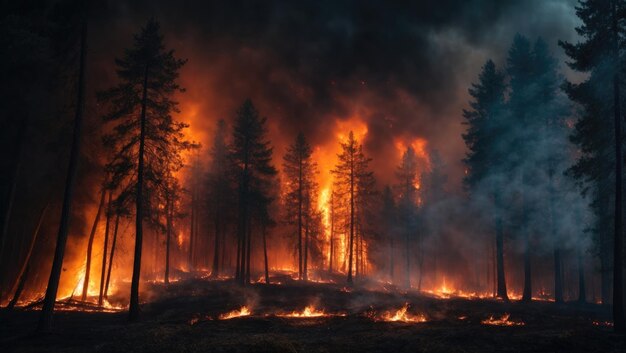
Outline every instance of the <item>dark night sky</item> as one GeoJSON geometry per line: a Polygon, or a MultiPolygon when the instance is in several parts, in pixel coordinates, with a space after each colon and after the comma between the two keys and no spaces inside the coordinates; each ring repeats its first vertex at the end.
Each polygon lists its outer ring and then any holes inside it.
{"type": "MultiPolygon", "coordinates": [[[[93,64],[89,79],[94,89],[105,88],[114,78],[112,62],[131,41],[131,37],[150,16],[156,17],[161,23],[168,44],[182,57],[190,59],[182,73],[182,82],[188,91],[180,97],[183,120],[191,121],[194,136],[206,143],[217,118],[231,118],[236,107],[247,97],[251,97],[263,115],[268,117],[276,153],[281,156],[288,141],[301,129],[316,144],[323,145],[334,139],[335,121],[356,118],[368,123],[368,133],[364,141],[366,152],[373,157],[375,169],[391,171],[397,162],[394,141],[402,139],[426,138],[429,147],[439,150],[450,169],[452,184],[459,186],[464,148],[460,134],[463,130],[461,111],[467,104],[467,88],[476,77],[485,59],[492,58],[501,66],[515,32],[534,39],[540,35],[550,44],[556,56],[562,59],[564,55],[557,45],[558,39],[576,41],[575,0],[539,0],[339,1],[145,1],[109,1],[97,5],[90,27],[90,53],[93,64]]],[[[390,172],[379,172],[382,182],[390,182],[390,172]]]]}

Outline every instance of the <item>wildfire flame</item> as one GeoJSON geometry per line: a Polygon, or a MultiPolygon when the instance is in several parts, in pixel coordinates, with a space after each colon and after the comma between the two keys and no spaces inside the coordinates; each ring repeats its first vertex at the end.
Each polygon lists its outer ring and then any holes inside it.
{"type": "Polygon", "coordinates": [[[241,309],[232,311],[221,315],[219,317],[220,320],[226,320],[235,318],[239,317],[250,316],[251,312],[247,306],[242,306],[241,309]]]}
{"type": "Polygon", "coordinates": [[[501,318],[497,319],[492,316],[485,320],[481,321],[481,323],[485,325],[502,326],[520,326],[524,325],[524,323],[520,321],[513,321],[509,320],[511,314],[505,313],[501,318]]]}
{"type": "Polygon", "coordinates": [[[367,315],[375,321],[396,322],[404,322],[413,323],[426,322],[427,320],[426,316],[422,314],[412,314],[408,312],[409,304],[405,303],[403,307],[395,311],[389,311],[383,312],[380,316],[375,313],[371,313],[367,315]]]}
{"type": "Polygon", "coordinates": [[[277,317],[300,318],[328,317],[333,316],[344,316],[347,314],[328,314],[321,310],[317,310],[313,305],[309,305],[299,312],[298,311],[294,311],[290,313],[284,314],[276,314],[277,317]]]}

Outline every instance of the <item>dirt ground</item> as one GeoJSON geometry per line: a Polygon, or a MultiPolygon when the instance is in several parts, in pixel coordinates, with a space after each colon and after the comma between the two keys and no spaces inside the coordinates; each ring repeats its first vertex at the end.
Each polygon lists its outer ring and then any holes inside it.
{"type": "Polygon", "coordinates": [[[437,298],[362,284],[351,288],[341,285],[318,283],[305,284],[284,279],[280,285],[256,284],[243,288],[230,281],[213,281],[189,278],[167,286],[153,283],[144,297],[150,302],[142,305],[142,319],[136,323],[128,324],[126,312],[111,313],[71,311],[55,312],[53,332],[43,336],[33,335],[39,312],[35,309],[0,312],[0,352],[447,352],[626,352],[625,338],[614,334],[610,325],[610,308],[597,305],[561,304],[538,302],[526,304],[488,299],[437,298]],[[427,322],[388,322],[373,320],[373,313],[393,312],[409,303],[409,313],[425,315],[427,322]],[[307,318],[284,318],[274,314],[301,310],[308,305],[338,316],[307,318]],[[222,314],[246,305],[252,315],[228,320],[216,319],[222,314]],[[510,321],[524,325],[504,326],[487,325],[482,322],[492,317],[499,318],[510,313],[510,321]]]}

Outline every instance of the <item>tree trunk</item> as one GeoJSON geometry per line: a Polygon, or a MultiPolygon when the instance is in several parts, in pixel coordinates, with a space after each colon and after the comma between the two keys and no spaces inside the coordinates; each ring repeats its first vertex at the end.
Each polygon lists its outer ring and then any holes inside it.
{"type": "Polygon", "coordinates": [[[87,252],[86,259],[85,272],[83,280],[83,286],[81,300],[86,301],[87,296],[90,277],[90,271],[92,254],[93,244],[102,209],[104,205],[106,192],[104,185],[103,186],[96,216],[91,230],[90,235],[88,242],[87,252]]]}
{"type": "Polygon", "coordinates": [[[390,231],[388,230],[390,232],[389,235],[390,244],[389,247],[389,279],[392,284],[394,284],[394,253],[393,249],[394,245],[393,236],[390,231]]]}
{"type": "Polygon", "coordinates": [[[106,215],[105,235],[104,239],[102,260],[101,279],[100,284],[100,288],[98,302],[98,306],[102,306],[103,302],[103,298],[105,283],[105,278],[107,259],[108,242],[110,221],[112,206],[112,191],[109,191],[109,194],[106,215]]]}
{"type": "MultiPolygon", "coordinates": [[[[211,278],[218,278],[220,269],[219,264],[220,259],[219,255],[220,251],[220,240],[222,231],[221,228],[221,211],[220,213],[221,202],[218,200],[222,199],[218,196],[216,198],[215,213],[214,224],[215,228],[214,230],[215,234],[214,245],[214,252],[212,269],[211,274],[211,278]]],[[[222,191],[218,191],[219,194],[222,191]]]]}
{"type": "Polygon", "coordinates": [[[310,215],[309,214],[306,218],[305,223],[306,221],[305,228],[304,250],[303,258],[304,256],[303,265],[303,279],[304,281],[308,281],[308,254],[309,232],[309,219],[310,215]]]}
{"type": "Polygon", "coordinates": [[[140,126],[140,132],[137,181],[136,200],[135,199],[136,209],[136,213],[135,226],[136,230],[133,269],[130,298],[129,311],[129,321],[137,321],[139,317],[139,287],[141,267],[141,262],[143,239],[143,196],[144,162],[145,135],[146,133],[146,111],[147,97],[148,75],[149,70],[147,62],[146,64],[144,74],[142,99],[141,103],[140,126]]]}
{"type": "Polygon", "coordinates": [[[354,168],[354,161],[352,161],[350,167],[350,231],[349,236],[348,273],[347,282],[352,285],[353,281],[352,272],[353,270],[353,252],[354,230],[354,191],[355,193],[354,186],[355,181],[354,168]]]}
{"type": "Polygon", "coordinates": [[[251,269],[251,238],[252,226],[250,218],[248,222],[247,233],[247,245],[246,254],[245,259],[246,257],[245,266],[245,275],[244,284],[248,285],[249,283],[250,285],[251,269]]]}
{"type": "Polygon", "coordinates": [[[302,190],[303,186],[302,179],[302,161],[301,154],[299,154],[299,160],[298,189],[298,243],[298,279],[301,280],[303,279],[303,264],[302,241],[302,231],[303,225],[302,226],[303,209],[303,199],[302,190]]]}
{"type": "Polygon", "coordinates": [[[266,284],[270,284],[270,279],[269,275],[268,262],[267,248],[266,237],[266,227],[264,223],[262,225],[263,249],[264,253],[264,260],[265,278],[265,282],[266,284]]]}
{"type": "Polygon", "coordinates": [[[532,286],[531,263],[531,256],[530,235],[527,224],[528,220],[527,200],[523,197],[521,209],[522,215],[522,235],[524,243],[524,284],[522,300],[524,302],[528,302],[532,301],[532,286]]]}
{"type": "Polygon", "coordinates": [[[114,260],[114,254],[118,232],[118,230],[120,215],[118,214],[117,213],[114,229],[113,239],[112,242],[110,255],[108,268],[105,286],[104,297],[104,298],[108,298],[108,291],[109,287],[112,268],[113,258],[114,260]]]}
{"type": "Polygon", "coordinates": [[[500,213],[501,211],[501,207],[500,196],[498,192],[494,192],[494,202],[496,210],[495,220],[496,242],[496,250],[497,284],[497,296],[503,300],[508,301],[508,295],[507,291],[504,267],[504,258],[503,254],[504,250],[504,236],[502,220],[500,213]]]}
{"type": "Polygon", "coordinates": [[[330,233],[329,256],[329,274],[332,274],[333,270],[334,245],[334,193],[331,189],[330,213],[330,233]]]}
{"type": "MultiPolygon", "coordinates": [[[[188,258],[188,262],[189,270],[192,271],[195,269],[194,258],[195,238],[195,231],[196,205],[195,207],[196,200],[195,181],[192,181],[193,185],[192,184],[191,197],[191,206],[190,229],[190,237],[188,258]]],[[[192,178],[196,178],[193,175],[192,178]]]]}
{"type": "Polygon", "coordinates": [[[173,204],[172,195],[168,194],[166,209],[166,245],[165,264],[164,283],[169,285],[170,258],[170,250],[172,227],[172,222],[173,204]]]}
{"type": "Polygon", "coordinates": [[[80,149],[80,143],[84,104],[84,87],[86,44],[87,27],[85,18],[83,19],[80,44],[80,59],[77,95],[77,104],[74,122],[74,126],[68,171],[65,187],[60,223],[53,262],[45,297],[38,324],[37,331],[41,333],[49,331],[51,327],[52,319],[63,262],[64,253],[66,244],[69,227],[69,220],[71,213],[71,206],[75,183],[78,160],[80,149]]]}
{"type": "Polygon", "coordinates": [[[47,203],[41,212],[28,249],[23,266],[22,267],[19,274],[18,279],[14,287],[10,292],[14,293],[13,297],[7,306],[8,310],[12,310],[16,304],[23,290],[29,274],[31,266],[31,257],[33,249],[39,234],[40,229],[49,206],[49,203],[47,203]]]}
{"type": "Polygon", "coordinates": [[[579,303],[585,303],[586,301],[586,290],[585,286],[584,265],[583,258],[581,249],[578,246],[577,251],[578,274],[579,293],[578,300],[579,303]]]}

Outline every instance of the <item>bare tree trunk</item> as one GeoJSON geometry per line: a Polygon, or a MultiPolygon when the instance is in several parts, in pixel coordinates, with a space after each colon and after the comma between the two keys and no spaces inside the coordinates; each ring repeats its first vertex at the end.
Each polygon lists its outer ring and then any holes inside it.
{"type": "Polygon", "coordinates": [[[531,262],[531,257],[530,234],[528,228],[528,218],[527,201],[522,195],[522,211],[521,209],[522,217],[522,235],[524,243],[524,284],[522,300],[524,302],[528,302],[532,301],[532,285],[531,262]]]}
{"type": "Polygon", "coordinates": [[[303,258],[304,256],[303,269],[303,279],[304,281],[308,281],[308,254],[309,232],[309,219],[310,215],[307,215],[305,222],[305,232],[304,247],[304,251],[303,258]]]}
{"type": "Polygon", "coordinates": [[[141,268],[141,262],[143,242],[143,190],[144,168],[144,154],[146,126],[146,115],[147,93],[149,65],[146,63],[144,74],[143,89],[141,105],[140,124],[140,132],[137,181],[136,200],[136,210],[135,229],[136,227],[133,271],[131,285],[129,312],[129,321],[137,321],[139,317],[139,287],[141,268]]]}
{"type": "Polygon", "coordinates": [[[20,271],[17,282],[12,289],[11,292],[14,293],[13,297],[7,306],[8,310],[12,310],[16,304],[25,286],[31,266],[31,258],[32,252],[40,231],[46,213],[49,207],[49,203],[47,203],[42,210],[35,229],[26,255],[24,263],[20,271]]]}
{"type": "Polygon", "coordinates": [[[578,246],[577,251],[578,274],[579,293],[578,300],[581,304],[586,302],[586,290],[585,286],[584,265],[583,258],[581,249],[578,246]]]}
{"type": "Polygon", "coordinates": [[[69,220],[71,213],[71,206],[75,183],[78,160],[80,152],[80,143],[84,105],[84,96],[85,86],[84,82],[85,70],[86,42],[87,28],[86,19],[83,19],[80,44],[80,62],[79,69],[76,112],[74,122],[74,126],[68,171],[65,187],[61,218],[52,267],[37,329],[39,333],[49,331],[51,328],[52,319],[62,267],[69,226],[69,220]]]}
{"type": "Polygon", "coordinates": [[[249,283],[250,285],[251,269],[251,240],[252,226],[250,218],[248,222],[247,233],[247,245],[246,254],[245,259],[246,257],[245,266],[245,273],[244,284],[248,285],[249,283]]]}
{"type": "Polygon", "coordinates": [[[98,302],[98,306],[102,306],[103,302],[103,298],[105,283],[105,278],[107,259],[108,242],[110,221],[112,206],[112,191],[109,191],[109,194],[106,215],[105,235],[104,239],[102,259],[101,279],[100,284],[100,288],[98,302]]]}
{"type": "Polygon", "coordinates": [[[89,236],[86,258],[85,272],[83,280],[83,286],[81,300],[85,301],[87,297],[90,277],[90,271],[92,254],[93,244],[102,209],[104,205],[106,192],[104,185],[103,184],[99,205],[93,225],[89,236]]]}
{"type": "Polygon", "coordinates": [[[262,232],[263,242],[264,260],[265,278],[265,282],[266,284],[270,284],[270,279],[269,275],[268,262],[267,248],[266,237],[266,227],[264,223],[262,223],[262,232]]]}
{"type": "Polygon", "coordinates": [[[114,229],[113,239],[112,242],[110,255],[108,268],[105,286],[104,297],[104,298],[108,298],[108,292],[113,262],[116,243],[118,233],[118,229],[120,216],[121,215],[117,214],[114,229]]]}
{"type": "Polygon", "coordinates": [[[214,249],[213,264],[211,273],[211,277],[215,278],[219,277],[220,268],[219,264],[220,258],[219,256],[220,252],[220,240],[222,231],[221,221],[222,223],[222,216],[220,211],[221,203],[219,200],[222,198],[216,196],[215,215],[214,222],[215,230],[214,249]]]}
{"type": "Polygon", "coordinates": [[[351,162],[350,169],[350,231],[349,244],[348,275],[347,282],[352,285],[353,281],[353,252],[354,230],[354,216],[355,210],[354,199],[355,187],[354,189],[355,178],[354,167],[354,162],[351,162]]]}
{"type": "Polygon", "coordinates": [[[331,189],[330,213],[330,233],[329,256],[329,274],[332,274],[333,270],[334,245],[334,193],[331,189]]]}
{"type": "Polygon", "coordinates": [[[169,285],[170,258],[170,250],[172,227],[172,223],[173,203],[172,196],[168,191],[168,195],[166,209],[166,249],[165,264],[164,283],[169,285]]]}
{"type": "Polygon", "coordinates": [[[502,218],[500,214],[502,206],[500,200],[500,196],[498,190],[494,194],[494,202],[496,210],[495,221],[496,243],[496,256],[497,278],[497,296],[505,301],[509,301],[507,291],[504,267],[504,258],[503,254],[504,250],[504,233],[503,229],[502,218]]]}

